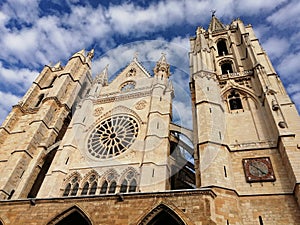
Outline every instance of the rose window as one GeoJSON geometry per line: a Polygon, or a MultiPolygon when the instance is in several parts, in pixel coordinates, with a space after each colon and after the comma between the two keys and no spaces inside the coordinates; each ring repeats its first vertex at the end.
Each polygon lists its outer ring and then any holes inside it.
{"type": "Polygon", "coordinates": [[[136,138],[138,134],[138,124],[135,119],[129,116],[125,115],[119,115],[117,116],[113,116],[103,121],[98,125],[95,128],[90,135],[88,142],[88,152],[93,156],[99,159],[105,159],[114,157],[119,155],[124,152],[132,145],[136,138]]]}

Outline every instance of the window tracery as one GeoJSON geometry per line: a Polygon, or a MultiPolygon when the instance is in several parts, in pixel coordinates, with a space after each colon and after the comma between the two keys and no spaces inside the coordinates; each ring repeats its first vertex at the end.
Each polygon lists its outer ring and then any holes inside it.
{"type": "Polygon", "coordinates": [[[128,81],[124,83],[123,83],[120,88],[121,92],[126,92],[134,89],[136,84],[134,81],[128,81]]]}
{"type": "Polygon", "coordinates": [[[132,117],[125,115],[115,115],[103,121],[97,126],[95,128],[90,135],[88,142],[88,152],[94,157],[98,159],[105,159],[114,157],[119,155],[124,152],[132,145],[136,138],[139,130],[137,121],[132,117]]]}
{"type": "Polygon", "coordinates": [[[233,91],[232,90],[228,96],[228,98],[230,109],[230,110],[234,110],[243,109],[242,102],[240,96],[240,94],[234,90],[233,91]]]}
{"type": "Polygon", "coordinates": [[[133,168],[129,168],[126,172],[125,170],[125,175],[122,180],[120,191],[121,193],[132,192],[136,192],[137,184],[136,180],[137,178],[137,173],[133,168]]]}

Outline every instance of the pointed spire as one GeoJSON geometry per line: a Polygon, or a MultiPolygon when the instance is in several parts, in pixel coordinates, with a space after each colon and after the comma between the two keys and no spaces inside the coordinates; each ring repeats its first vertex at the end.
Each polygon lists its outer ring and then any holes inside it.
{"type": "Polygon", "coordinates": [[[85,49],[83,49],[75,53],[72,57],[79,56],[85,56],[85,49]]]}
{"type": "Polygon", "coordinates": [[[94,56],[94,49],[92,49],[89,53],[88,51],[87,57],[91,60],[94,56]]]}
{"type": "Polygon", "coordinates": [[[213,10],[212,12],[212,16],[209,26],[208,30],[212,32],[220,31],[225,29],[225,27],[219,19],[215,16],[215,12],[217,11],[213,10]]]}
{"type": "Polygon", "coordinates": [[[53,67],[53,68],[57,69],[61,68],[61,62],[60,61],[56,63],[53,67]]]}
{"type": "Polygon", "coordinates": [[[172,74],[170,74],[170,66],[167,62],[166,55],[165,53],[162,53],[162,55],[156,64],[156,65],[154,69],[154,74],[157,76],[165,77],[166,78],[170,78],[168,77],[172,74]]]}
{"type": "Polygon", "coordinates": [[[108,85],[108,68],[109,64],[108,63],[101,73],[96,76],[93,83],[103,84],[101,85],[104,86],[108,85]]]}
{"type": "Polygon", "coordinates": [[[138,52],[135,52],[134,54],[133,61],[136,61],[137,63],[138,59],[138,52]]]}

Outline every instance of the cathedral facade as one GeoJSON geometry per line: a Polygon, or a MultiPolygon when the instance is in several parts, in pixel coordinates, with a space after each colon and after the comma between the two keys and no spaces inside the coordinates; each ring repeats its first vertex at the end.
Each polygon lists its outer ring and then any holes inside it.
{"type": "Polygon", "coordinates": [[[239,18],[226,26],[213,15],[208,30],[198,26],[195,37],[190,38],[189,60],[190,64],[190,89],[193,129],[189,130],[172,122],[172,102],[175,90],[170,79],[170,66],[165,55],[160,56],[151,75],[136,57],[110,82],[107,68],[92,79],[91,70],[94,49],[87,53],[83,50],[74,54],[65,65],[45,66],[22,99],[12,110],[0,128],[0,225],[43,224],[70,225],[110,225],[156,225],[255,224],[300,224],[300,119],[297,111],[266,53],[262,48],[250,25],[245,25],[239,18]]]}

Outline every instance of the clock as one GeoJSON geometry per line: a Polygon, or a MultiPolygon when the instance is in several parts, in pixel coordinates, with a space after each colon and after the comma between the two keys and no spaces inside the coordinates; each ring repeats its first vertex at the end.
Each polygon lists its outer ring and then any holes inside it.
{"type": "Polygon", "coordinates": [[[258,158],[251,158],[243,159],[243,164],[246,180],[248,182],[257,182],[274,181],[276,180],[272,166],[271,161],[269,157],[262,157],[258,158]]]}

